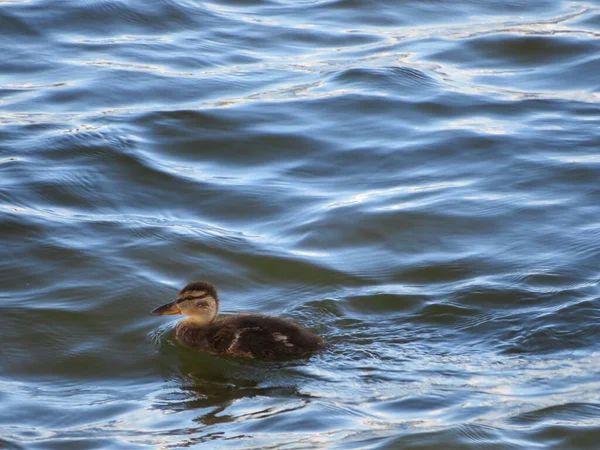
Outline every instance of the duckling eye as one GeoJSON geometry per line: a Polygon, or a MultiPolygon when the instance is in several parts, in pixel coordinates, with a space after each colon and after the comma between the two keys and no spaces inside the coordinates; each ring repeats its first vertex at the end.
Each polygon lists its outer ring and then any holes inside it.
{"type": "Polygon", "coordinates": [[[176,303],[180,303],[186,301],[187,301],[204,298],[208,296],[210,294],[206,293],[203,293],[199,295],[195,294],[191,294],[187,296],[182,298],[178,298],[176,301],[176,303]]]}

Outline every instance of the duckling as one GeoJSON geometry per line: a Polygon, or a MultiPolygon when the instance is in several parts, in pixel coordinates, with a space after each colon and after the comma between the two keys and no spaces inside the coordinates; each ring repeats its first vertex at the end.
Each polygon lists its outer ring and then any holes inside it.
{"type": "Polygon", "coordinates": [[[219,312],[219,298],[215,286],[205,281],[188,283],[179,293],[174,302],[158,307],[151,312],[152,315],[162,315],[181,314],[188,316],[176,325],[176,336],[183,344],[201,351],[235,357],[270,360],[279,358],[302,357],[322,350],[325,346],[325,342],[322,338],[286,319],[256,314],[241,314],[217,317],[219,312]]]}

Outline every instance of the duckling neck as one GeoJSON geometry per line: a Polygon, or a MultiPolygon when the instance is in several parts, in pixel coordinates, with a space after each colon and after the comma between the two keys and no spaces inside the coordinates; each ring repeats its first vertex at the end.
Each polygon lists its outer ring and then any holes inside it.
{"type": "Polygon", "coordinates": [[[189,316],[179,322],[177,326],[179,327],[196,328],[201,328],[206,326],[213,322],[214,317],[197,316],[189,316]]]}
{"type": "Polygon", "coordinates": [[[179,322],[176,327],[176,336],[180,341],[186,345],[200,349],[210,351],[210,347],[207,338],[207,333],[210,333],[211,328],[210,324],[214,321],[196,317],[188,317],[179,322]]]}

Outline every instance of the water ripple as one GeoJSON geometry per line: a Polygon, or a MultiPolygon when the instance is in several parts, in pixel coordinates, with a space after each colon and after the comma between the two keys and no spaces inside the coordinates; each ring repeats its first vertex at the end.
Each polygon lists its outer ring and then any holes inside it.
{"type": "Polygon", "coordinates": [[[598,367],[599,234],[598,79],[600,13],[594,2],[542,0],[523,2],[347,0],[199,1],[194,0],[22,2],[0,1],[4,64],[0,72],[0,224],[4,253],[1,264],[0,448],[173,448],[205,446],[231,448],[596,448],[600,429],[598,367]],[[287,316],[326,337],[328,350],[307,360],[278,362],[242,361],[196,353],[174,340],[174,321],[149,316],[149,310],[172,299],[183,284],[194,279],[209,279],[219,286],[223,313],[248,311],[287,316]]]}

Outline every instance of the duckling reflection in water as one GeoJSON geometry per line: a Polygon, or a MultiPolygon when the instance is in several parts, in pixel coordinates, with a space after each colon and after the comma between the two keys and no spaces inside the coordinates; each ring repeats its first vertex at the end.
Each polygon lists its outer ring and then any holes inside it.
{"type": "Polygon", "coordinates": [[[322,350],[325,346],[325,342],[322,338],[286,319],[255,314],[242,314],[218,317],[219,301],[216,288],[208,282],[201,281],[189,283],[181,290],[173,302],[154,309],[151,315],[164,315],[181,314],[188,316],[176,325],[176,337],[184,344],[201,351],[235,357],[270,360],[280,358],[303,357],[322,350]]]}

